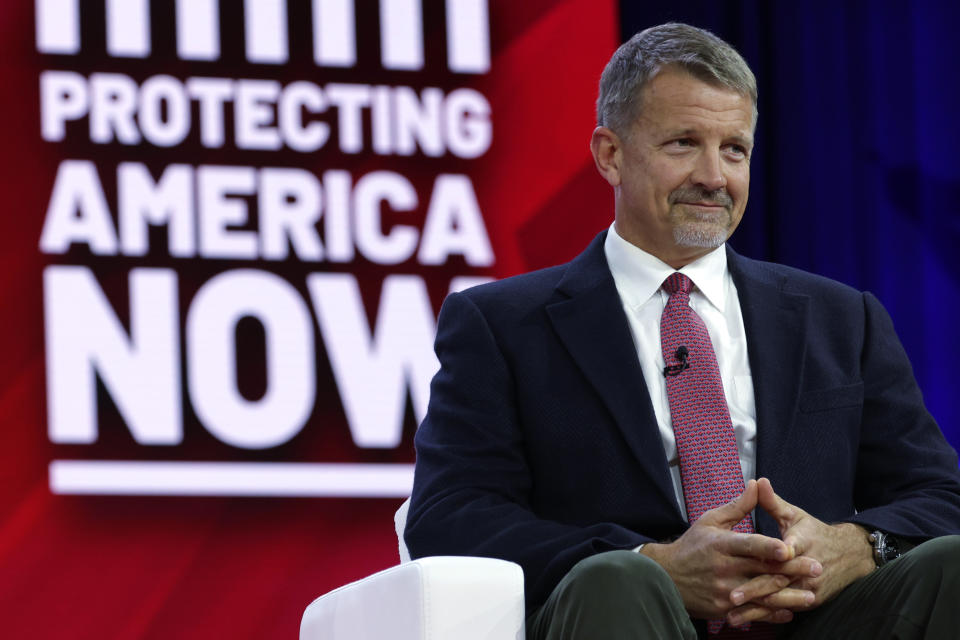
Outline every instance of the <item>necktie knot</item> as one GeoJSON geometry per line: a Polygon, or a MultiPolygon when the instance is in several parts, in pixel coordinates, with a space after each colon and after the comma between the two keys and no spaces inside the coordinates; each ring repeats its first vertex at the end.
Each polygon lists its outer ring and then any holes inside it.
{"type": "Polygon", "coordinates": [[[678,291],[689,294],[693,287],[693,282],[689,277],[682,273],[678,272],[674,272],[664,280],[662,287],[668,294],[672,295],[678,291]]]}

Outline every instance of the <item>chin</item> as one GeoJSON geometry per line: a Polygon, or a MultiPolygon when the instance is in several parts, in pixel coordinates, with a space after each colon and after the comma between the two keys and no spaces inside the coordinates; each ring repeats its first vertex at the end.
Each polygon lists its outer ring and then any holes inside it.
{"type": "Polygon", "coordinates": [[[673,229],[674,240],[677,245],[683,247],[715,249],[725,242],[729,234],[728,229],[715,225],[691,224],[680,224],[673,229]]]}

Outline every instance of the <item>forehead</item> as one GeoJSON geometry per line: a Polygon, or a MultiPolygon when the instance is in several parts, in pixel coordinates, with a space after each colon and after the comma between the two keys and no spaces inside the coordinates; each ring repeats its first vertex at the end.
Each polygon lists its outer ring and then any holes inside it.
{"type": "Polygon", "coordinates": [[[635,124],[641,128],[664,129],[702,130],[751,138],[754,124],[754,108],[751,98],[725,87],[707,83],[680,69],[667,68],[660,72],[645,85],[640,97],[640,114],[635,124]]]}

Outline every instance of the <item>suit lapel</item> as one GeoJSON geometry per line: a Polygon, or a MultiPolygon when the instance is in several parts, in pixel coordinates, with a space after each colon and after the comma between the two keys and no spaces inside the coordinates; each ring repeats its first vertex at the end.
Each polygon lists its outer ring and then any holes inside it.
{"type": "Polygon", "coordinates": [[[741,257],[728,247],[728,264],[738,291],[746,333],[750,365],[754,385],[757,419],[757,477],[769,477],[775,489],[778,485],[777,471],[789,467],[780,463],[780,458],[790,453],[784,450],[783,443],[788,440],[796,411],[803,372],[803,363],[807,340],[807,318],[808,296],[783,291],[784,277],[766,268],[760,263],[741,257]]]}
{"type": "Polygon", "coordinates": [[[676,508],[676,501],[661,439],[626,317],[603,251],[604,231],[591,244],[569,267],[564,277],[557,287],[562,299],[547,306],[546,311],[560,339],[610,411],[627,444],[665,500],[676,508]]]}

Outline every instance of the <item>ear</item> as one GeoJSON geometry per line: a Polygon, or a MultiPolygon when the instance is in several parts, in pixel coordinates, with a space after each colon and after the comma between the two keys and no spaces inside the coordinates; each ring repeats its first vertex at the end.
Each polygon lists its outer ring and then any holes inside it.
{"type": "Polygon", "coordinates": [[[611,186],[618,187],[621,183],[621,175],[620,170],[622,158],[622,151],[621,140],[615,132],[605,126],[599,126],[593,132],[590,145],[595,164],[599,172],[611,186]]]}

